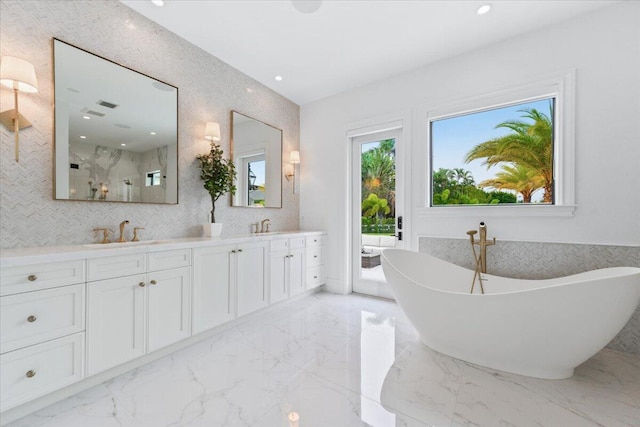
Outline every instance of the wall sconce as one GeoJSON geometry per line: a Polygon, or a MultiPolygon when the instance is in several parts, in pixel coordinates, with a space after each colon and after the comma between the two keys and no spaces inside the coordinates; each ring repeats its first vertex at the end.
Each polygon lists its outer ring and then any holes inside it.
{"type": "Polygon", "coordinates": [[[293,192],[295,195],[295,170],[296,164],[300,164],[300,155],[299,151],[290,151],[289,161],[292,165],[291,170],[291,172],[286,174],[285,176],[287,180],[288,181],[294,180],[293,181],[293,192]]]}
{"type": "Polygon", "coordinates": [[[5,111],[0,114],[0,122],[9,130],[15,132],[15,161],[19,162],[19,130],[30,127],[31,123],[23,116],[19,113],[18,106],[18,91],[29,93],[34,93],[38,92],[37,81],[34,65],[29,62],[22,59],[10,56],[3,56],[0,65],[0,84],[14,90],[14,109],[5,111]]]}
{"type": "Polygon", "coordinates": [[[206,123],[205,132],[205,139],[212,141],[220,141],[221,137],[220,127],[219,123],[213,122],[208,122],[206,123]]]}

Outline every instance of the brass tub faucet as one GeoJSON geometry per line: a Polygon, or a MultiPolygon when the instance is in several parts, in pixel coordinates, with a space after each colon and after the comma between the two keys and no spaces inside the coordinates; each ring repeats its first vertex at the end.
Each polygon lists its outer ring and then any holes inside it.
{"type": "Polygon", "coordinates": [[[486,238],[487,228],[485,222],[480,222],[479,228],[479,241],[477,243],[474,237],[478,232],[478,231],[474,230],[467,231],[467,235],[469,235],[473,253],[475,270],[470,293],[473,293],[474,288],[477,276],[480,285],[481,293],[484,294],[483,280],[487,280],[482,278],[482,273],[486,273],[487,269],[486,264],[486,247],[489,246],[495,245],[496,241],[495,236],[491,241],[487,242],[487,236],[486,238]],[[477,244],[480,248],[479,253],[477,253],[475,247],[477,244]]]}

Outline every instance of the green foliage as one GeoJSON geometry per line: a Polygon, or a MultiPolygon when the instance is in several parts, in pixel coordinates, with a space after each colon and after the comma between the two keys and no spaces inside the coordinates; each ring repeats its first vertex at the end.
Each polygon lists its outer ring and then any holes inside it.
{"type": "Polygon", "coordinates": [[[492,205],[493,203],[494,199],[496,204],[499,203],[516,203],[517,201],[516,195],[512,193],[508,192],[500,191],[495,191],[488,193],[491,200],[492,198],[492,205]]]}
{"type": "MultiPolygon", "coordinates": [[[[520,110],[524,113],[522,117],[530,120],[534,123],[515,120],[501,123],[495,127],[509,129],[513,133],[497,138],[483,142],[472,148],[466,156],[465,163],[478,159],[484,159],[484,164],[489,168],[499,164],[510,164],[516,168],[522,168],[522,171],[504,171],[508,174],[514,175],[516,172],[521,175],[523,171],[529,175],[529,185],[518,184],[520,188],[532,194],[532,188],[544,188],[543,203],[549,203],[553,202],[553,123],[551,119],[553,115],[553,103],[550,102],[548,116],[534,109],[520,110]]],[[[504,186],[495,188],[509,188],[504,186]]],[[[523,192],[523,198],[527,198],[523,192]]]]}
{"type": "Polygon", "coordinates": [[[362,201],[361,208],[363,215],[365,216],[374,218],[389,214],[391,210],[386,199],[381,199],[375,194],[371,192],[366,199],[362,201]]]}
{"type": "Polygon", "coordinates": [[[215,203],[220,196],[226,193],[235,194],[236,188],[234,184],[236,175],[234,163],[229,160],[223,158],[223,151],[220,146],[212,142],[210,152],[206,154],[196,155],[201,173],[200,177],[204,182],[204,187],[210,195],[212,201],[211,222],[215,223],[215,203]]]}
{"type": "Polygon", "coordinates": [[[480,188],[476,187],[472,174],[468,171],[461,169],[445,169],[441,168],[433,174],[433,205],[482,204],[516,203],[516,196],[511,193],[499,191],[487,192],[480,188]]]}
{"type": "Polygon", "coordinates": [[[395,206],[395,139],[382,140],[377,148],[365,152],[361,154],[362,202],[366,199],[365,195],[374,193],[382,199],[387,200],[390,208],[390,213],[394,216],[395,206]]]}

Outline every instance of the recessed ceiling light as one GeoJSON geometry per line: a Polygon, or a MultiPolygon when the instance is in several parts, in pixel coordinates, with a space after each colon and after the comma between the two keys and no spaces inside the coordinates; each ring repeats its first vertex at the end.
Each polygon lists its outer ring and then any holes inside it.
{"type": "Polygon", "coordinates": [[[478,8],[476,13],[479,15],[483,15],[489,12],[490,11],[492,6],[490,4],[487,4],[483,5],[478,8]]]}
{"type": "Polygon", "coordinates": [[[164,5],[164,1],[162,0],[151,0],[151,2],[155,5],[159,7],[162,7],[164,5]]]}
{"type": "Polygon", "coordinates": [[[156,135],[156,132],[152,132],[154,131],[150,132],[151,135],[156,135]]]}
{"type": "Polygon", "coordinates": [[[277,75],[276,77],[275,75],[275,80],[278,81],[282,81],[283,79],[283,77],[279,75],[277,75]]]}
{"type": "Polygon", "coordinates": [[[85,116],[82,116],[83,119],[87,119],[88,120],[92,118],[89,116],[83,115],[85,116]]]}
{"type": "Polygon", "coordinates": [[[83,135],[81,135],[80,138],[82,139],[86,139],[87,137],[83,135]]]}
{"type": "Polygon", "coordinates": [[[124,147],[127,145],[124,143],[119,144],[124,147]]]}

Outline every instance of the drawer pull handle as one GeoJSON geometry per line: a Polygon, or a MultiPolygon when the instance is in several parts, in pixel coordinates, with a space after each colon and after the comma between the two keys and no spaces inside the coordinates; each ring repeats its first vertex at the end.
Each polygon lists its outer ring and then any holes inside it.
{"type": "Polygon", "coordinates": [[[156,285],[157,283],[157,281],[155,280],[151,280],[150,283],[152,285],[156,285]]]}
{"type": "Polygon", "coordinates": [[[317,279],[317,276],[314,276],[314,279],[317,279]]]}
{"type": "Polygon", "coordinates": [[[319,256],[315,255],[312,257],[316,258],[319,256]]]}
{"type": "Polygon", "coordinates": [[[141,282],[137,285],[140,287],[145,287],[145,283],[143,282],[141,282]]]}
{"type": "Polygon", "coordinates": [[[236,250],[232,250],[231,253],[236,253],[236,250]]]}
{"type": "Polygon", "coordinates": [[[30,315],[27,319],[28,322],[32,323],[36,321],[37,319],[37,317],[33,315],[30,315]]]}
{"type": "Polygon", "coordinates": [[[37,373],[33,370],[28,370],[30,371],[27,371],[25,375],[26,375],[27,378],[33,378],[36,374],[37,373]]]}
{"type": "Polygon", "coordinates": [[[32,282],[37,280],[37,276],[35,275],[29,275],[28,278],[28,280],[32,282]]]}
{"type": "Polygon", "coordinates": [[[242,249],[238,249],[239,254],[240,253],[244,251],[242,249]]]}

